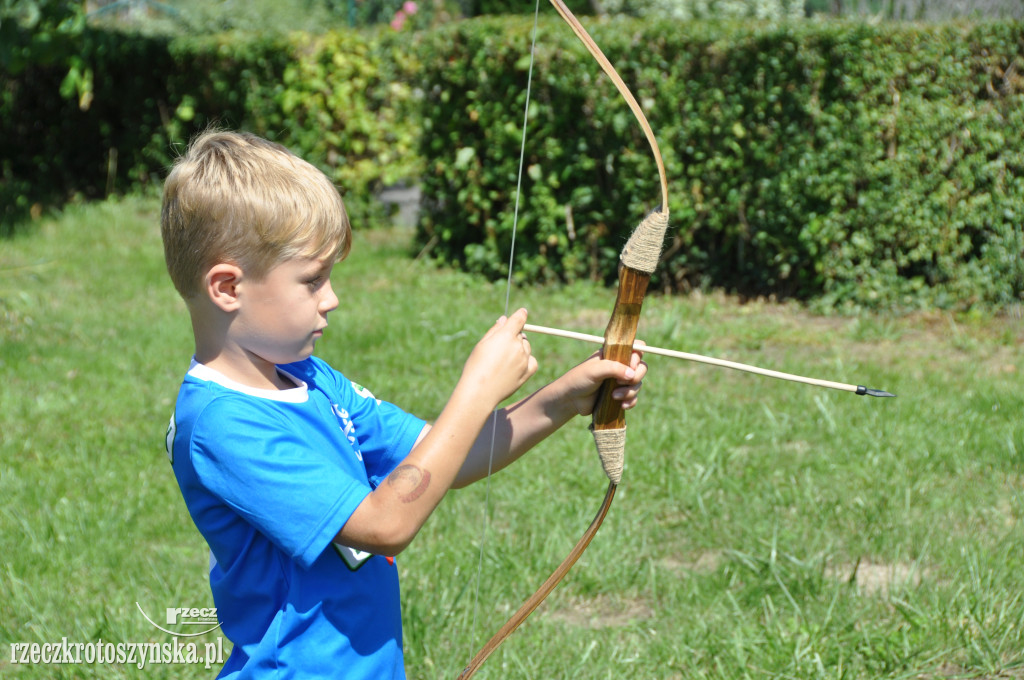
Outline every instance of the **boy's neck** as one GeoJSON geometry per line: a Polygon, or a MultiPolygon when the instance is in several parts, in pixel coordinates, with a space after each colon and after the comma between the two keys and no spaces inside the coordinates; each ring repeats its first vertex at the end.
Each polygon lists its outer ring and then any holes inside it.
{"type": "Polygon", "coordinates": [[[198,347],[195,356],[197,362],[201,363],[223,375],[233,381],[251,388],[270,390],[287,390],[297,387],[293,382],[281,374],[276,365],[258,358],[249,356],[243,357],[234,357],[225,352],[214,355],[204,355],[198,347]]]}
{"type": "Polygon", "coordinates": [[[195,361],[207,366],[235,382],[248,387],[271,390],[285,390],[295,388],[295,384],[281,375],[275,364],[247,350],[232,339],[230,334],[231,316],[223,314],[204,298],[200,297],[190,302],[189,307],[195,341],[195,361]]]}

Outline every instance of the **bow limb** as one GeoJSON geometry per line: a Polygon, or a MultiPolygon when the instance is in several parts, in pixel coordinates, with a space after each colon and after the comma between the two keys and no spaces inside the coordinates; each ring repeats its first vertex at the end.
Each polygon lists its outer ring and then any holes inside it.
{"type": "MultiPolygon", "coordinates": [[[[646,217],[634,231],[620,255],[619,288],[615,305],[605,335],[603,357],[629,365],[642,304],[652,274],[658,262],[668,222],[668,185],[664,164],[657,141],[642,109],[611,63],[562,0],[549,0],[610,78],[633,112],[648,141],[658,169],[662,199],[660,208],[646,217]]],[[[537,608],[568,572],[589,545],[606,517],[620,481],[624,458],[625,418],[620,403],[611,396],[617,381],[609,380],[602,385],[597,398],[591,427],[609,484],[600,508],[586,531],[560,565],[472,659],[459,676],[459,680],[468,680],[512,632],[537,608]]]]}
{"type": "Polygon", "coordinates": [[[577,18],[561,0],[550,0],[552,5],[609,77],[617,90],[627,103],[642,129],[650,147],[658,168],[662,201],[661,205],[667,216],[668,200],[668,182],[663,160],[655,135],[641,107],[614,67],[577,18]]]}
{"type": "Polygon", "coordinates": [[[458,677],[459,680],[466,680],[475,673],[486,660],[520,625],[546,598],[573,566],[588,546],[602,523],[609,509],[617,487],[615,483],[610,483],[599,511],[584,534],[563,561],[530,598],[525,601],[521,606],[481,649],[473,658],[458,677]]]}

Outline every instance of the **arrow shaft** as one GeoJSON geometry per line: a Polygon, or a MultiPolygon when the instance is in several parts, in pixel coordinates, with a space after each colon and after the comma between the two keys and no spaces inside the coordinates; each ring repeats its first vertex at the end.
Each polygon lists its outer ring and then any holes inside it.
{"type": "MultiPolygon", "coordinates": [[[[669,357],[726,368],[804,384],[857,393],[861,388],[855,385],[801,376],[726,360],[690,353],[645,345],[636,349],[646,353],[669,357]]],[[[525,324],[524,330],[526,331],[598,344],[604,344],[604,337],[529,324],[525,324]]]]}

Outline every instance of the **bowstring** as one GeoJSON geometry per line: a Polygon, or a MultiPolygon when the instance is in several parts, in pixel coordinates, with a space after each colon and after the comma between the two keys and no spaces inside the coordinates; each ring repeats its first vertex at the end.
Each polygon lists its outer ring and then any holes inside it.
{"type": "MultiPolygon", "coordinates": [[[[520,155],[515,196],[511,242],[509,250],[508,269],[504,305],[504,316],[508,317],[513,276],[513,267],[520,206],[522,179],[525,160],[525,152],[527,129],[538,24],[540,0],[536,0],[531,39],[530,54],[522,128],[520,155]]],[[[496,447],[496,440],[498,408],[492,412],[492,423],[490,449],[485,486],[485,499],[483,525],[479,542],[478,562],[473,601],[469,656],[472,657],[475,646],[475,636],[477,629],[477,619],[484,550],[489,527],[489,501],[494,452],[496,447]]]]}

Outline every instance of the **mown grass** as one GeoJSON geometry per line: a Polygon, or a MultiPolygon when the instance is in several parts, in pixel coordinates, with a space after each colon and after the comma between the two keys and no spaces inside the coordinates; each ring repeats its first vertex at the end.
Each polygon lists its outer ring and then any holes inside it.
{"type": "MultiPolygon", "coordinates": [[[[893,678],[1022,677],[1024,664],[1024,417],[1024,325],[1020,318],[886,317],[822,318],[788,305],[747,304],[711,297],[649,298],[640,334],[649,342],[789,371],[888,389],[897,400],[869,399],[653,357],[640,408],[631,413],[625,481],[602,531],[565,582],[479,672],[480,678],[893,678]]],[[[140,198],[76,208],[0,245],[0,674],[16,678],[211,677],[202,666],[21,665],[10,662],[10,642],[168,641],[137,610],[212,606],[206,578],[207,551],[186,513],[162,449],[164,429],[191,349],[188,320],[163,271],[155,199],[140,198]]],[[[411,678],[451,678],[568,551],[597,508],[604,485],[582,418],[486,485],[452,493],[401,558],[408,672],[411,678]],[[477,597],[477,566],[486,514],[489,519],[477,597]]],[[[377,394],[428,418],[439,412],[475,339],[503,311],[504,287],[412,260],[406,232],[384,228],[359,231],[351,259],[336,269],[334,283],[342,301],[318,353],[377,394]]],[[[513,291],[513,306],[527,306],[535,323],[600,333],[613,298],[610,290],[581,286],[513,291]]],[[[532,338],[542,368],[535,385],[585,357],[591,349],[553,338],[532,338]]]]}

